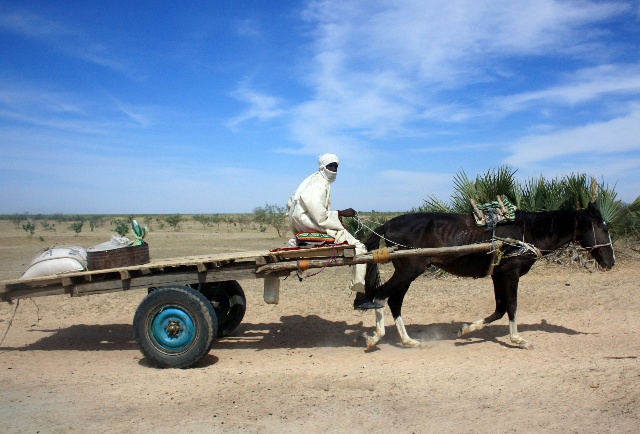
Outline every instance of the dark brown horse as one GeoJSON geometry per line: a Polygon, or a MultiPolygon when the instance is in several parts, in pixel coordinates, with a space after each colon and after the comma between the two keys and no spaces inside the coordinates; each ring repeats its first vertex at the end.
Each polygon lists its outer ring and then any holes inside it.
{"type": "MultiPolygon", "coordinates": [[[[493,253],[476,253],[453,256],[429,257],[409,257],[392,260],[395,270],[391,278],[381,286],[377,264],[367,264],[366,292],[369,298],[381,301],[387,300],[403,344],[407,346],[418,346],[419,342],[409,337],[402,321],[401,312],[404,297],[411,283],[431,265],[458,276],[479,278],[490,274],[493,281],[496,304],[495,311],[487,317],[461,327],[459,337],[480,329],[508,313],[510,341],[522,348],[532,348],[531,344],[518,335],[516,322],[518,279],[527,273],[538,258],[574,241],[589,251],[602,269],[607,270],[613,267],[615,259],[610,236],[603,218],[595,205],[590,203],[587,209],[574,211],[525,212],[517,210],[514,222],[497,225],[493,231],[477,226],[471,214],[435,213],[419,213],[402,215],[390,220],[375,230],[365,243],[368,251],[378,248],[382,237],[388,246],[397,246],[401,249],[457,246],[484,242],[494,239],[509,239],[514,240],[493,253]]],[[[376,309],[376,330],[373,336],[367,338],[367,347],[372,349],[384,335],[384,309],[376,309]]]]}

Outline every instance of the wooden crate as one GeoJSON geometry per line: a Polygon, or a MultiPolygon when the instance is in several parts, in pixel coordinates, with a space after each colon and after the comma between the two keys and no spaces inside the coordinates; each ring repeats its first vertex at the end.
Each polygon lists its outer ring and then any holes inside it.
{"type": "Polygon", "coordinates": [[[148,244],[143,242],[141,245],[118,248],[109,250],[97,251],[87,251],[87,267],[89,271],[116,268],[145,264],[150,262],[149,249],[148,244]]]}

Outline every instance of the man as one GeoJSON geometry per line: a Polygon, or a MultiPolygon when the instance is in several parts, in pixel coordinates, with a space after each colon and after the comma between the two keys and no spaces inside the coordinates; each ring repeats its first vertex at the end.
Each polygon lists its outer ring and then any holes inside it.
{"type": "MultiPolygon", "coordinates": [[[[345,242],[355,246],[356,254],[366,253],[366,247],[346,230],[341,221],[341,217],[356,217],[355,209],[350,208],[339,211],[330,211],[330,186],[335,180],[337,175],[339,160],[335,154],[323,154],[318,159],[319,170],[305,179],[288,201],[287,210],[290,225],[294,234],[302,232],[322,232],[334,237],[337,244],[345,242]]],[[[366,310],[384,307],[367,299],[364,285],[366,269],[366,264],[356,264],[353,269],[353,274],[349,289],[356,292],[354,303],[354,309],[366,310]]]]}

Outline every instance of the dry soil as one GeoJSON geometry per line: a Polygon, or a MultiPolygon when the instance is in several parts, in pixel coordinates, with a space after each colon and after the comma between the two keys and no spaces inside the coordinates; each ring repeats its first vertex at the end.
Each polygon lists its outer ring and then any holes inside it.
{"type": "MultiPolygon", "coordinates": [[[[422,341],[420,349],[403,348],[387,309],[387,334],[376,351],[366,352],[362,333],[373,331],[374,313],[353,312],[348,267],[333,268],[300,282],[293,275],[282,282],[279,305],[266,305],[262,299],[262,279],[240,281],[247,295],[247,311],[243,322],[231,336],[217,341],[202,361],[189,369],[158,369],[148,364],[135,345],[131,328],[134,311],[147,292],[143,290],[84,297],[52,296],[21,300],[19,304],[0,303],[0,404],[0,427],[4,433],[134,432],[190,433],[211,432],[248,432],[252,433],[315,432],[360,433],[372,432],[433,433],[574,432],[578,433],[637,432],[640,424],[640,342],[635,333],[640,330],[640,255],[630,250],[619,252],[616,267],[608,273],[540,264],[520,281],[518,321],[520,332],[536,349],[522,351],[509,343],[506,317],[463,340],[456,333],[460,325],[488,315],[495,307],[490,279],[435,278],[424,276],[415,281],[406,298],[403,316],[409,335],[422,341]]],[[[165,229],[152,231],[148,237],[152,259],[280,247],[286,242],[274,233],[223,225],[206,230],[194,223],[177,232],[165,229]]],[[[109,228],[85,229],[78,237],[59,223],[56,233],[39,230],[31,237],[11,223],[0,220],[0,279],[17,278],[41,248],[56,245],[92,246],[110,239],[109,228]]],[[[383,278],[392,271],[385,265],[383,278]]]]}

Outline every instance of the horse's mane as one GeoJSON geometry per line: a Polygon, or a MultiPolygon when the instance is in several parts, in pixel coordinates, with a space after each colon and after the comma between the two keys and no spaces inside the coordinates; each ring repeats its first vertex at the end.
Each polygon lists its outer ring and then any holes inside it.
{"type": "Polygon", "coordinates": [[[516,210],[515,222],[524,225],[525,228],[538,236],[544,237],[561,234],[572,233],[575,229],[576,218],[580,211],[565,210],[529,212],[516,210]]]}

